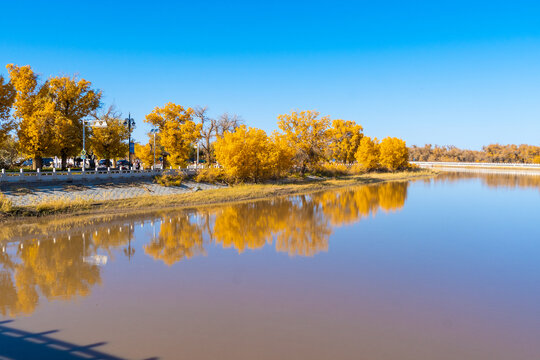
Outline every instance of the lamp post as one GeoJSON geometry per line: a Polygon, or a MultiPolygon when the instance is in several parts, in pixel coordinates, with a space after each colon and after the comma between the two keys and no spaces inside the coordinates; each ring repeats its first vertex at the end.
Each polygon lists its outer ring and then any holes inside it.
{"type": "Polygon", "coordinates": [[[153,128],[149,131],[152,133],[153,133],[153,154],[154,152],[153,161],[153,168],[155,171],[156,161],[156,155],[155,157],[156,151],[156,146],[155,142],[156,134],[159,130],[158,128],[153,128]]]}
{"type": "Polygon", "coordinates": [[[123,124],[128,127],[128,160],[131,165],[132,160],[131,153],[132,155],[131,144],[131,136],[132,128],[136,127],[135,126],[135,122],[133,118],[132,119],[129,112],[128,114],[128,118],[126,118],[123,124]]]}

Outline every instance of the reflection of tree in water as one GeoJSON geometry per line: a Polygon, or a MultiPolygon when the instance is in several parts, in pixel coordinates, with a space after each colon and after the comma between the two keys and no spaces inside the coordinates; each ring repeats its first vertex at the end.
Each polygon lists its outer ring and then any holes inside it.
{"type": "Polygon", "coordinates": [[[337,226],[354,223],[371,214],[375,214],[379,208],[388,211],[394,211],[403,207],[406,201],[408,182],[390,182],[372,186],[364,186],[352,189],[350,188],[324,192],[313,195],[314,201],[319,203],[322,208],[325,217],[329,220],[332,225],[337,226]]]}
{"type": "Polygon", "coordinates": [[[291,256],[312,256],[319,252],[328,250],[328,239],[332,232],[331,228],[321,209],[320,204],[311,197],[305,196],[300,196],[300,201],[291,203],[289,209],[287,223],[283,230],[276,235],[276,250],[282,252],[286,252],[291,256]]]}
{"type": "Polygon", "coordinates": [[[241,253],[246,249],[257,249],[272,243],[273,234],[286,228],[288,224],[288,215],[290,211],[290,201],[286,199],[278,198],[268,201],[263,201],[230,205],[218,210],[215,216],[215,224],[213,230],[213,239],[216,244],[220,244],[226,248],[232,247],[241,253]]]}
{"type": "Polygon", "coordinates": [[[36,240],[26,243],[16,251],[17,262],[11,260],[6,252],[0,259],[2,266],[0,278],[0,308],[3,314],[15,315],[21,313],[30,314],[36,308],[40,295],[49,300],[54,299],[70,300],[75,297],[89,295],[92,287],[101,282],[100,271],[97,266],[84,262],[84,254],[88,254],[88,247],[80,236],[71,236],[70,240],[67,236],[53,240],[40,242],[36,240]]]}
{"type": "Polygon", "coordinates": [[[392,211],[403,207],[407,194],[408,182],[392,182],[373,186],[364,186],[352,189],[342,189],[307,195],[230,205],[211,210],[203,210],[190,220],[188,216],[174,217],[164,216],[158,236],[145,247],[145,252],[169,265],[185,258],[204,253],[203,242],[203,234],[207,234],[211,240],[225,248],[232,248],[241,253],[247,249],[254,250],[275,242],[276,250],[287,253],[291,256],[313,256],[319,252],[328,250],[328,240],[332,232],[331,225],[337,226],[356,222],[381,208],[385,211],[392,211]]]}
{"type": "MultiPolygon", "coordinates": [[[[290,256],[312,256],[328,249],[332,227],[357,222],[381,208],[386,211],[396,210],[403,206],[407,195],[407,183],[384,183],[380,185],[336,190],[312,194],[230,205],[196,212],[183,212],[172,215],[162,215],[158,234],[144,246],[145,253],[169,265],[205,253],[204,242],[205,238],[225,248],[232,248],[241,253],[247,250],[259,249],[274,242],[277,251],[286,253],[290,256]]],[[[132,223],[112,224],[108,222],[101,226],[93,226],[90,235],[85,238],[80,229],[75,233],[71,230],[57,235],[55,240],[27,240],[14,253],[0,252],[0,315],[30,314],[35,310],[40,298],[69,300],[75,297],[89,295],[93,286],[101,282],[99,266],[84,261],[101,249],[112,255],[114,249],[128,246],[133,238],[132,223]]]]}
{"type": "Polygon", "coordinates": [[[205,253],[203,246],[203,232],[201,226],[195,223],[192,223],[187,215],[183,215],[171,217],[167,216],[163,216],[160,228],[159,235],[144,247],[145,253],[151,256],[155,259],[161,260],[169,266],[183,259],[188,259],[194,256],[205,253]]]}

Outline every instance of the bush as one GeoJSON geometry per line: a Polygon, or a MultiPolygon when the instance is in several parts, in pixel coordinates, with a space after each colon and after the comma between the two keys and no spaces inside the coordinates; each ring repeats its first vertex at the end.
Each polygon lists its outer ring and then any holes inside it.
{"type": "Polygon", "coordinates": [[[349,175],[350,171],[349,167],[343,164],[333,163],[324,163],[317,166],[314,172],[315,175],[326,177],[337,177],[349,175]]]}
{"type": "Polygon", "coordinates": [[[154,178],[154,182],[160,185],[168,187],[179,186],[181,185],[183,180],[184,180],[185,176],[183,173],[179,173],[181,174],[173,175],[163,175],[157,176],[154,178]]]}
{"type": "Polygon", "coordinates": [[[13,205],[11,200],[4,195],[5,194],[0,193],[0,213],[7,213],[12,211],[13,205]]]}
{"type": "Polygon", "coordinates": [[[214,184],[217,183],[222,183],[227,182],[223,169],[214,167],[210,167],[199,170],[199,171],[195,178],[195,181],[201,183],[201,182],[214,184]]]}

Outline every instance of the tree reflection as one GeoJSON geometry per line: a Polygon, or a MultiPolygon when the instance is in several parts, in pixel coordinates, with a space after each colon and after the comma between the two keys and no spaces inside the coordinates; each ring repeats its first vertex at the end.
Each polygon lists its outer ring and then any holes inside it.
{"type": "MultiPolygon", "coordinates": [[[[186,259],[206,253],[204,247],[210,243],[242,253],[248,250],[256,250],[272,244],[277,251],[293,256],[312,256],[329,249],[329,239],[335,226],[355,223],[379,210],[393,211],[403,207],[407,196],[407,182],[393,182],[377,185],[335,190],[306,195],[275,198],[269,200],[235,204],[209,209],[160,215],[156,233],[144,247],[144,253],[169,266],[186,259]]],[[[0,252],[0,315],[30,314],[35,310],[40,298],[68,300],[89,295],[93,286],[102,282],[100,270],[94,257],[99,250],[106,251],[111,256],[121,248],[132,254],[131,242],[134,237],[133,221],[114,224],[108,221],[100,226],[90,223],[92,231],[85,236],[80,227],[56,227],[45,240],[36,235],[20,243],[12,252],[0,252]],[[56,233],[54,240],[49,237],[56,233]]]]}
{"type": "Polygon", "coordinates": [[[191,223],[188,215],[184,214],[179,216],[164,216],[161,223],[159,235],[155,237],[144,247],[145,253],[153,257],[154,259],[162,261],[169,266],[183,259],[188,259],[194,256],[205,253],[203,246],[203,234],[201,226],[195,223],[191,223]]]}
{"type": "Polygon", "coordinates": [[[2,270],[0,277],[0,307],[3,315],[29,314],[33,312],[38,303],[40,295],[49,300],[54,299],[69,300],[79,296],[83,297],[89,295],[92,287],[101,282],[100,271],[97,266],[84,261],[89,249],[81,235],[77,236],[67,236],[48,241],[42,242],[35,240],[26,243],[18,248],[16,255],[17,261],[12,261],[8,255],[4,253],[1,258],[2,264],[2,270]]]}

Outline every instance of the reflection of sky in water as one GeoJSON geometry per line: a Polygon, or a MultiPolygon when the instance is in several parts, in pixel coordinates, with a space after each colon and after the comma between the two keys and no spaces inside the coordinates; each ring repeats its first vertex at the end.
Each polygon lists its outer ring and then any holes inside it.
{"type": "Polygon", "coordinates": [[[540,257],[538,217],[540,177],[490,176],[444,174],[436,180],[385,184],[205,209],[142,216],[69,227],[43,224],[34,230],[48,235],[23,236],[20,241],[8,244],[0,256],[0,311],[4,316],[33,315],[16,320],[31,327],[42,324],[69,329],[74,337],[94,334],[106,322],[108,330],[99,334],[110,337],[112,348],[127,356],[173,354],[181,347],[195,359],[214,355],[201,345],[213,335],[230,344],[214,347],[239,358],[256,355],[256,348],[267,350],[267,359],[281,356],[270,344],[274,340],[299,357],[326,358],[353,358],[361,352],[374,358],[399,354],[401,358],[508,358],[538,358],[540,327],[535,316],[540,294],[540,257]],[[145,329],[129,330],[133,337],[141,340],[141,346],[126,345],[122,329],[134,311],[145,329]],[[239,354],[235,346],[247,349],[239,354]],[[84,327],[72,319],[85,321],[84,327]],[[168,331],[183,339],[172,338],[168,331]],[[285,341],[291,335],[296,342],[285,341]],[[158,328],[160,337],[152,334],[158,328]]]}

